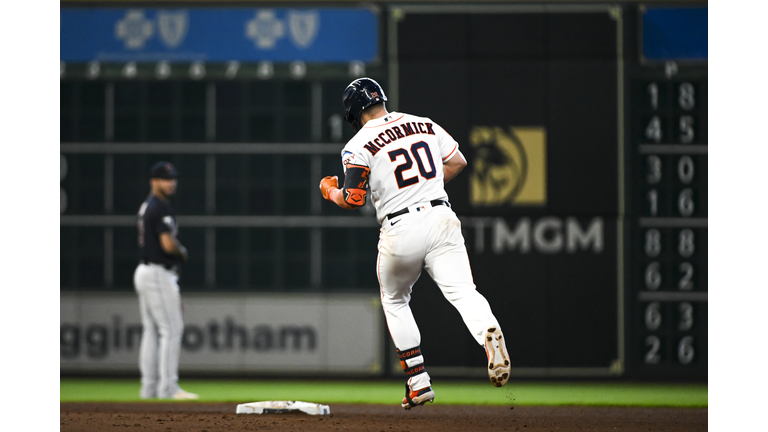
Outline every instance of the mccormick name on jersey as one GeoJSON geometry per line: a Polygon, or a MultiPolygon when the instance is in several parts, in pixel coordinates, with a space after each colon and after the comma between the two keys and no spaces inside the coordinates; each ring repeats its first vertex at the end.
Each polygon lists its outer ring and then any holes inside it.
{"type": "Polygon", "coordinates": [[[377,138],[364,145],[364,148],[368,150],[372,155],[376,155],[377,152],[386,145],[401,138],[416,134],[426,134],[435,135],[433,128],[433,124],[428,122],[421,123],[413,122],[407,122],[399,125],[388,128],[383,132],[379,133],[377,138]]]}

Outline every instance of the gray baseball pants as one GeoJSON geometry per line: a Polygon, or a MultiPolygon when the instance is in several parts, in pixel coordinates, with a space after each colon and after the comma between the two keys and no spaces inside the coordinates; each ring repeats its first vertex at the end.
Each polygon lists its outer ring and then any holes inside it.
{"type": "Polygon", "coordinates": [[[178,368],[181,343],[184,328],[177,274],[161,265],[160,264],[139,264],[134,274],[134,284],[139,300],[140,312],[143,329],[139,354],[139,364],[141,375],[141,398],[171,398],[180,388],[178,384],[178,368]]]}

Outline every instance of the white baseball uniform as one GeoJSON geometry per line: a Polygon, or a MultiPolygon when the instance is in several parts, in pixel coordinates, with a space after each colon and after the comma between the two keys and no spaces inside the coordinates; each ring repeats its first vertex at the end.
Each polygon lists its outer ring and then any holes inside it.
{"type": "MultiPolygon", "coordinates": [[[[461,315],[468,329],[479,344],[483,345],[486,328],[499,325],[487,301],[475,288],[459,220],[450,207],[444,187],[443,163],[458,153],[458,144],[444,129],[428,118],[391,111],[383,117],[368,121],[347,144],[341,154],[347,181],[366,179],[381,228],[376,269],[381,290],[382,303],[390,333],[412,389],[416,390],[430,386],[430,379],[424,368],[420,347],[420,332],[409,305],[412,287],[424,268],[461,315]],[[354,176],[347,173],[350,169],[358,172],[354,176]]],[[[345,201],[360,206],[366,200],[365,181],[344,185],[345,201]]]]}

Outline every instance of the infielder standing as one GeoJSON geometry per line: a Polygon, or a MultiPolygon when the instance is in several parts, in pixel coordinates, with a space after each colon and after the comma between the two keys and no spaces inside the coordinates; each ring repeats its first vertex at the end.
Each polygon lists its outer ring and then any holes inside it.
{"type": "Polygon", "coordinates": [[[460,313],[467,327],[478,343],[485,348],[488,359],[490,380],[497,387],[503,386],[509,379],[510,363],[500,327],[486,299],[476,290],[458,218],[450,207],[444,184],[453,179],[467,164],[455,141],[444,129],[428,118],[387,111],[384,104],[387,99],[381,87],[372,79],[362,78],[354,81],[344,90],[343,99],[347,120],[357,132],[341,152],[345,178],[343,188],[338,189],[338,177],[324,177],[319,185],[323,197],[346,209],[354,209],[364,205],[369,191],[381,226],[376,267],[386,320],[402,366],[408,378],[402,407],[407,409],[433,401],[435,397],[420,349],[420,333],[409,305],[412,287],[421,274],[422,268],[427,271],[446,297],[460,313]]]}
{"type": "Polygon", "coordinates": [[[143,330],[139,355],[139,363],[141,374],[141,398],[197,399],[199,395],[183,391],[178,384],[178,367],[183,327],[181,303],[178,282],[181,267],[187,258],[187,251],[177,238],[178,230],[169,199],[175,192],[177,184],[177,172],[170,162],[158,162],[151,168],[150,177],[151,192],[140,208],[138,214],[138,240],[140,251],[140,262],[134,274],[134,284],[138,296],[143,330]]]}

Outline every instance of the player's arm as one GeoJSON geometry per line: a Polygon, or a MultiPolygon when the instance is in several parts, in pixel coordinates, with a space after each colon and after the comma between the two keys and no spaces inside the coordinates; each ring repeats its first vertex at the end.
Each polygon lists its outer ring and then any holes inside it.
{"type": "Polygon", "coordinates": [[[370,173],[370,168],[359,165],[348,164],[346,168],[346,173],[344,187],[340,189],[338,187],[338,178],[335,176],[330,176],[324,177],[320,184],[320,189],[324,198],[335,203],[340,207],[346,209],[354,209],[362,206],[366,203],[368,178],[370,173]]]}
{"type": "Polygon", "coordinates": [[[443,163],[444,185],[454,178],[467,166],[467,162],[462,153],[458,150],[456,150],[454,155],[449,159],[443,163]]]}
{"type": "Polygon", "coordinates": [[[158,235],[161,248],[165,254],[180,256],[185,263],[188,256],[187,250],[176,237],[174,227],[175,223],[171,215],[163,211],[155,211],[147,217],[154,222],[149,225],[154,226],[154,234],[158,235]]]}
{"type": "Polygon", "coordinates": [[[189,256],[187,250],[180,242],[177,238],[173,237],[169,231],[166,232],[161,232],[159,235],[160,243],[161,247],[166,254],[171,255],[177,255],[181,257],[185,262],[189,256]]]}

